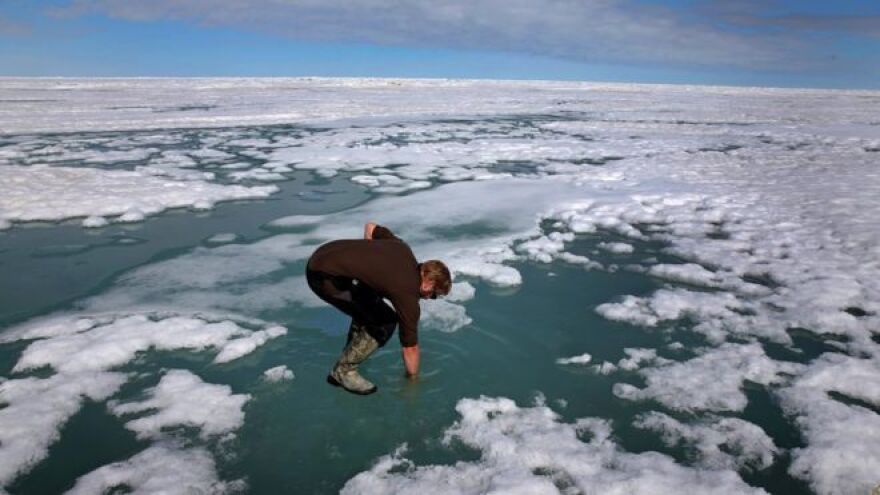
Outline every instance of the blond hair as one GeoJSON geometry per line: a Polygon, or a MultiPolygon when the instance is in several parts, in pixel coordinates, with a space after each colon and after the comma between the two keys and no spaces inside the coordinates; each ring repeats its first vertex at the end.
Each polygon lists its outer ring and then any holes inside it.
{"type": "Polygon", "coordinates": [[[439,295],[445,295],[449,293],[452,283],[452,279],[449,270],[445,264],[438,260],[429,260],[422,263],[420,270],[422,278],[433,282],[435,292],[439,295]]]}

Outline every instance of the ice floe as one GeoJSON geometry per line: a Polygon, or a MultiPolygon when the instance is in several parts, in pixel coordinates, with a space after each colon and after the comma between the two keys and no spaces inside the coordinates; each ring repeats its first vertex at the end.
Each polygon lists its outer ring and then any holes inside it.
{"type": "Polygon", "coordinates": [[[126,460],[105,465],[79,478],[74,486],[68,493],[74,495],[85,495],[105,493],[125,487],[127,493],[140,494],[144,495],[157,493],[176,494],[207,493],[230,493],[239,492],[247,486],[243,480],[228,482],[219,480],[215,461],[210,453],[202,448],[182,449],[174,445],[156,444],[126,460]]]}
{"type": "Polygon", "coordinates": [[[294,372],[289,369],[286,365],[281,365],[265,370],[263,373],[263,378],[268,382],[273,383],[292,380],[294,379],[294,372]]]}
{"type": "Polygon", "coordinates": [[[405,447],[377,460],[373,467],[348,481],[341,492],[347,494],[412,493],[446,494],[511,493],[614,493],[677,494],[684,488],[698,492],[731,494],[764,492],[745,484],[734,471],[729,469],[684,467],[667,456],[654,452],[635,454],[625,452],[612,440],[609,421],[596,418],[584,418],[572,423],[564,422],[547,406],[519,407],[510,399],[482,397],[478,399],[461,399],[455,408],[462,417],[444,433],[443,443],[461,442],[480,451],[480,460],[460,461],[453,465],[418,465],[405,457],[405,447]]]}
{"type": "Polygon", "coordinates": [[[639,369],[647,384],[643,389],[624,383],[616,383],[613,391],[616,396],[629,400],[654,400],[674,410],[687,411],[741,411],[747,405],[747,399],[742,389],[745,380],[765,385],[779,384],[788,381],[786,376],[801,371],[804,365],[774,360],[766,355],[759,344],[739,344],[727,343],[715,348],[711,348],[694,358],[683,362],[667,362],[663,365],[639,369]]]}
{"type": "Polygon", "coordinates": [[[667,364],[673,361],[657,355],[657,350],[648,348],[624,348],[625,357],[620,359],[617,363],[605,362],[593,366],[593,369],[598,373],[606,375],[619,370],[628,371],[634,371],[644,364],[648,363],[661,364],[667,364]]]}
{"type": "MultiPolygon", "coordinates": [[[[50,366],[58,372],[67,374],[110,369],[128,362],[135,358],[137,353],[153,349],[158,350],[185,349],[196,350],[221,349],[215,359],[224,362],[246,354],[271,338],[285,334],[286,330],[280,327],[271,327],[265,330],[253,331],[245,329],[231,321],[210,322],[197,318],[181,316],[159,318],[138,314],[119,318],[109,317],[102,319],[101,323],[82,331],[40,339],[30,344],[24,351],[13,370],[19,372],[50,366]]],[[[40,331],[32,328],[21,337],[26,338],[40,331]]],[[[56,325],[56,321],[48,320],[47,324],[56,325]]],[[[77,318],[69,318],[71,325],[77,318]]]]}
{"type": "Polygon", "coordinates": [[[613,253],[620,254],[628,254],[633,252],[634,248],[631,244],[620,242],[603,242],[598,244],[598,247],[602,249],[613,253]]]}
{"type": "Polygon", "coordinates": [[[86,216],[83,225],[87,227],[100,227],[108,224],[106,217],[118,217],[115,221],[126,222],[136,221],[170,208],[192,207],[197,208],[211,207],[215,202],[239,199],[251,199],[267,197],[278,190],[276,186],[251,187],[214,184],[199,180],[180,181],[164,179],[140,172],[77,167],[53,167],[42,165],[26,166],[0,166],[0,172],[5,178],[0,184],[0,217],[6,222],[53,221],[86,216]]]}
{"type": "MultiPolygon", "coordinates": [[[[25,348],[12,371],[20,375],[47,367],[56,372],[45,379],[35,376],[15,376],[0,382],[0,400],[6,406],[0,410],[0,485],[6,485],[22,472],[30,469],[47,455],[49,446],[59,438],[61,428],[80,408],[84,400],[103,401],[115,394],[128,380],[127,374],[112,370],[133,360],[139,353],[151,350],[170,350],[185,349],[196,351],[219,349],[224,361],[243,356],[271,338],[284,334],[286,330],[278,326],[256,331],[244,328],[231,321],[212,322],[196,317],[136,314],[125,316],[108,315],[85,318],[76,315],[48,317],[14,327],[3,334],[3,342],[36,339],[25,348]]],[[[178,370],[167,373],[152,393],[152,398],[142,402],[117,406],[117,412],[122,413],[158,408],[160,413],[133,420],[128,426],[144,436],[157,435],[162,426],[173,424],[193,424],[201,427],[207,436],[239,427],[242,420],[241,407],[248,395],[231,395],[228,386],[206,384],[188,371],[178,370]]]]}
{"type": "Polygon", "coordinates": [[[103,401],[116,392],[126,380],[125,374],[120,373],[91,371],[78,373],[56,374],[48,378],[29,377],[8,379],[0,382],[0,400],[6,406],[0,410],[0,486],[6,486],[20,473],[28,470],[44,459],[48,453],[49,446],[59,439],[62,425],[81,408],[85,400],[103,401]]]}
{"type": "Polygon", "coordinates": [[[557,359],[556,362],[558,364],[569,364],[584,365],[589,363],[592,361],[592,357],[589,353],[585,353],[580,355],[557,359]]]}
{"type": "Polygon", "coordinates": [[[251,397],[246,394],[232,394],[230,386],[205,383],[196,375],[186,370],[169,370],[162,377],[159,383],[147,392],[148,398],[138,402],[111,403],[110,409],[115,415],[123,416],[150,411],[157,412],[138,417],[127,422],[125,427],[135,432],[141,438],[161,437],[172,426],[189,426],[199,428],[201,437],[209,437],[224,434],[238,429],[244,422],[243,406],[251,397]]]}
{"type": "Polygon", "coordinates": [[[693,449],[700,465],[713,468],[738,469],[744,467],[755,469],[763,469],[771,465],[779,450],[769,436],[758,426],[738,418],[716,417],[709,417],[695,424],[683,423],[666,414],[654,412],[641,415],[634,423],[636,427],[659,432],[664,442],[671,447],[682,443],[693,449]]]}
{"type": "Polygon", "coordinates": [[[234,233],[218,233],[208,238],[205,242],[212,244],[224,244],[228,243],[233,242],[238,239],[238,235],[234,233]]]}
{"type": "Polygon", "coordinates": [[[788,387],[779,392],[784,410],[792,416],[805,437],[806,446],[793,450],[794,459],[789,470],[793,475],[808,480],[816,493],[854,493],[870,491],[877,483],[877,467],[880,463],[880,452],[876,447],[880,439],[880,390],[876,377],[880,370],[880,352],[875,344],[870,350],[870,357],[854,357],[832,353],[825,353],[814,361],[807,370],[788,387]]]}

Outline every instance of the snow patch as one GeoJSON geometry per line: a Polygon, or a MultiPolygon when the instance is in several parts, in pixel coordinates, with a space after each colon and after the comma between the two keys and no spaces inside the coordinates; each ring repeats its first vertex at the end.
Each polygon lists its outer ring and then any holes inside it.
{"type": "Polygon", "coordinates": [[[187,370],[171,370],[166,372],[158,384],[147,391],[148,398],[139,402],[111,403],[110,408],[113,413],[119,416],[148,411],[156,412],[127,422],[126,427],[136,433],[139,438],[158,438],[166,434],[169,427],[180,426],[199,427],[202,439],[214,437],[237,430],[244,422],[243,405],[252,397],[247,394],[233,394],[229,386],[205,383],[197,376],[187,370]]]}
{"type": "Polygon", "coordinates": [[[181,495],[197,493],[219,494],[243,491],[247,485],[241,480],[226,482],[219,480],[215,463],[210,453],[201,448],[180,449],[170,445],[157,444],[124,461],[112,463],[99,468],[79,478],[73,488],[66,493],[73,495],[86,495],[107,493],[125,487],[127,493],[142,495],[161,493],[171,495],[181,495]]]}
{"type": "Polygon", "coordinates": [[[233,242],[238,239],[238,235],[234,233],[218,233],[206,239],[206,242],[210,244],[225,244],[233,242]]]}
{"type": "Polygon", "coordinates": [[[659,432],[664,443],[670,447],[682,444],[693,450],[700,465],[711,468],[739,470],[746,467],[752,469],[764,469],[770,466],[779,450],[769,436],[757,425],[738,418],[709,416],[691,424],[683,423],[668,415],[654,411],[638,416],[633,424],[639,428],[659,432]]]}
{"type": "Polygon", "coordinates": [[[99,227],[107,224],[105,217],[119,217],[117,221],[127,222],[136,221],[170,208],[190,207],[209,208],[219,201],[264,198],[278,191],[276,186],[251,187],[219,185],[197,180],[167,180],[143,172],[79,167],[52,167],[44,165],[22,166],[0,166],[0,174],[5,178],[0,184],[0,217],[4,222],[55,221],[79,217],[86,217],[82,224],[87,227],[99,227]]]}
{"type": "Polygon", "coordinates": [[[214,359],[214,363],[225,363],[239,358],[249,354],[259,347],[263,345],[268,341],[275,338],[286,334],[287,330],[283,327],[278,326],[274,326],[265,330],[255,331],[238,338],[227,341],[222,347],[220,352],[214,359]]]}
{"type": "Polygon", "coordinates": [[[880,346],[874,345],[868,348],[872,354],[870,358],[857,358],[840,354],[825,353],[810,364],[809,368],[788,387],[778,392],[784,411],[792,417],[805,436],[807,446],[792,450],[793,460],[789,470],[792,475],[807,480],[817,493],[868,493],[877,485],[880,468],[880,427],[880,387],[876,378],[880,372],[880,346]],[[863,404],[842,402],[848,398],[861,400],[863,404]],[[839,394],[835,398],[828,393],[839,394]]]}
{"type": "Polygon", "coordinates": [[[466,314],[466,310],[463,306],[443,300],[421,300],[421,318],[420,327],[428,329],[438,330],[442,332],[454,332],[470,324],[473,320],[466,314]]]}
{"type": "Polygon", "coordinates": [[[759,343],[741,344],[726,343],[716,348],[703,349],[703,354],[684,362],[669,362],[656,367],[643,368],[638,373],[645,378],[646,386],[641,389],[629,384],[618,383],[612,388],[615,396],[629,400],[654,400],[674,410],[691,412],[700,411],[742,411],[748,402],[742,387],[745,380],[767,386],[787,382],[785,375],[798,373],[804,367],[798,364],[773,360],[766,356],[759,343]]]}
{"type": "Polygon", "coordinates": [[[589,353],[585,353],[580,355],[564,358],[558,358],[556,361],[557,364],[565,365],[570,364],[583,365],[587,364],[592,361],[592,357],[589,353]]]}
{"type": "Polygon", "coordinates": [[[634,248],[631,244],[619,242],[602,242],[598,244],[599,248],[612,253],[619,254],[629,254],[634,252],[634,248]]]}
{"type": "Polygon", "coordinates": [[[268,382],[273,383],[292,380],[294,379],[294,373],[285,365],[281,365],[265,370],[263,373],[263,379],[268,382]]]}
{"type": "MultiPolygon", "coordinates": [[[[271,327],[267,330],[253,331],[245,329],[230,321],[212,323],[198,318],[178,316],[158,319],[139,314],[122,317],[109,317],[102,319],[101,323],[82,331],[57,335],[31,343],[24,351],[13,369],[16,373],[49,365],[60,373],[70,374],[82,372],[107,370],[131,361],[137,353],[151,349],[162,350],[186,349],[199,351],[211,348],[221,349],[216,362],[226,362],[247,354],[270,339],[285,334],[286,330],[281,327],[271,327]]],[[[26,334],[32,336],[41,332],[31,327],[26,334]]],[[[51,326],[57,325],[58,321],[48,320],[51,326]]]]}
{"type": "Polygon", "coordinates": [[[76,373],[57,374],[45,379],[32,377],[0,380],[0,403],[5,405],[0,411],[0,486],[6,486],[20,474],[29,470],[47,457],[49,446],[59,439],[61,428],[80,408],[85,400],[102,401],[117,391],[126,380],[125,374],[117,373],[85,371],[76,373]]]}
{"type": "Polygon", "coordinates": [[[667,456],[654,452],[635,454],[623,452],[612,440],[610,422],[595,418],[584,418],[572,424],[561,422],[556,414],[546,406],[519,408],[511,399],[482,397],[478,399],[461,399],[455,407],[462,418],[445,432],[443,443],[458,441],[482,453],[478,461],[460,461],[453,465],[433,465],[419,466],[405,457],[406,445],[379,459],[373,467],[349,480],[342,490],[343,494],[419,493],[442,494],[513,493],[585,493],[678,494],[685,490],[697,493],[736,494],[764,492],[745,484],[733,470],[692,468],[679,465],[667,456]]]}
{"type": "MultiPolygon", "coordinates": [[[[125,374],[109,371],[133,360],[138,353],[152,349],[161,350],[187,349],[197,351],[213,348],[219,350],[226,360],[241,356],[268,340],[287,332],[280,326],[258,331],[247,330],[230,321],[210,322],[194,317],[172,316],[164,318],[138,314],[127,316],[98,316],[83,318],[72,315],[43,318],[14,327],[2,336],[4,342],[37,339],[26,347],[12,371],[17,374],[50,366],[56,373],[47,378],[24,377],[0,381],[0,400],[5,406],[0,411],[0,486],[6,485],[45,457],[51,444],[59,438],[61,428],[80,408],[84,398],[101,401],[115,393],[126,381],[125,374]]],[[[241,424],[242,420],[240,406],[249,396],[229,394],[229,387],[201,383],[199,379],[185,370],[168,373],[152,392],[154,397],[136,405],[120,406],[121,413],[164,407],[164,411],[128,423],[142,436],[156,435],[163,425],[179,423],[202,425],[204,435],[214,435],[241,424]]]]}

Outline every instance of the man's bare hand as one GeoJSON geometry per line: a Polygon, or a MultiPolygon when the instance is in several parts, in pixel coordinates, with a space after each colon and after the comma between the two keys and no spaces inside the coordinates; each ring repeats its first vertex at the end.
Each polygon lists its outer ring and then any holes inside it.
{"type": "Polygon", "coordinates": [[[407,347],[402,347],[402,355],[407,375],[407,376],[412,378],[418,376],[419,366],[419,346],[417,345],[407,347]]]}
{"type": "Polygon", "coordinates": [[[364,229],[364,239],[370,240],[373,239],[373,232],[377,225],[378,224],[372,223],[374,222],[369,222],[365,224],[364,229]]]}

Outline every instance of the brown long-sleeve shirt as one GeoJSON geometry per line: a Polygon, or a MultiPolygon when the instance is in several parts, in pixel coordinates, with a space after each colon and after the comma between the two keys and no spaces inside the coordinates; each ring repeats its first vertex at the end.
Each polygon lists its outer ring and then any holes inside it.
{"type": "Polygon", "coordinates": [[[408,245],[383,226],[375,226],[371,240],[361,239],[351,239],[332,241],[319,247],[312,256],[309,263],[310,269],[337,276],[355,279],[366,285],[391,302],[397,313],[400,327],[399,338],[402,346],[408,347],[418,344],[418,322],[420,317],[419,290],[421,280],[418,262],[408,245]]]}

